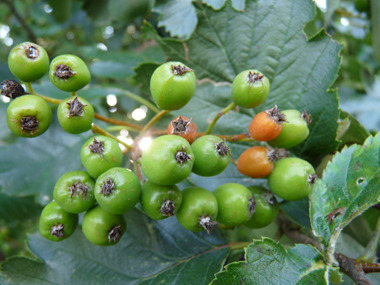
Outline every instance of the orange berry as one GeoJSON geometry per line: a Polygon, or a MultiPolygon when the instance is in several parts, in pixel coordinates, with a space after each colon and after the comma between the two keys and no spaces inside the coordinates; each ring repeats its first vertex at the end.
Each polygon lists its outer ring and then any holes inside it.
{"type": "Polygon", "coordinates": [[[286,116],[280,112],[276,105],[274,108],[258,113],[252,120],[248,128],[249,132],[254,140],[261,141],[270,141],[276,138],[280,133],[282,129],[282,122],[286,122],[286,116]]]}
{"type": "Polygon", "coordinates": [[[245,175],[249,176],[253,178],[260,178],[265,177],[271,173],[273,169],[273,162],[278,158],[278,154],[276,150],[270,151],[268,148],[260,146],[254,146],[244,151],[240,156],[237,162],[237,168],[239,172],[245,175]]]}

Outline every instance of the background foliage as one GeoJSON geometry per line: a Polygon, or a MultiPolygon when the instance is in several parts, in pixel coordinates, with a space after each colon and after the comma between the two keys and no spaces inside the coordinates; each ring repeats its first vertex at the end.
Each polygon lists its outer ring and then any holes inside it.
{"type": "MultiPolygon", "coordinates": [[[[35,41],[46,48],[51,59],[59,54],[72,53],[84,58],[93,76],[90,85],[77,93],[90,101],[99,114],[143,125],[156,113],[129,96],[131,92],[152,101],[149,92],[149,78],[156,67],[166,60],[180,60],[195,70],[198,81],[195,95],[187,106],[164,117],[155,127],[162,130],[178,114],[193,118],[200,131],[205,131],[212,118],[230,103],[231,82],[240,71],[253,67],[262,71],[271,80],[271,91],[266,103],[253,110],[241,108],[228,113],[219,120],[213,130],[215,134],[232,135],[245,132],[253,115],[276,104],[282,109],[293,108],[309,111],[313,116],[309,137],[304,143],[291,150],[293,154],[309,160],[323,179],[319,180],[309,200],[281,203],[282,212],[277,222],[261,230],[252,230],[242,227],[197,234],[182,229],[175,218],[154,222],[136,209],[127,214],[128,231],[119,244],[112,248],[100,248],[89,244],[79,228],[73,237],[60,243],[47,242],[35,230],[42,207],[51,200],[55,182],[65,172],[82,169],[79,155],[82,144],[91,136],[90,132],[79,135],[65,134],[56,120],[43,136],[33,139],[24,139],[14,136],[7,128],[5,114],[8,102],[4,96],[0,98],[0,259],[0,282],[4,284],[84,284],[124,283],[137,284],[231,284],[232,280],[257,284],[273,284],[288,281],[295,284],[327,284],[326,275],[335,283],[341,282],[333,255],[335,249],[352,258],[358,258],[370,239],[379,215],[378,211],[370,207],[377,203],[380,196],[378,183],[380,136],[367,138],[380,130],[379,96],[380,92],[380,29],[380,8],[377,2],[363,9],[352,1],[334,0],[324,1],[286,0],[218,0],[210,1],[138,0],[128,1],[106,0],[71,0],[58,7],[55,1],[17,0],[1,0],[0,8],[0,80],[15,79],[7,67],[7,56],[12,46],[27,40],[35,41]],[[294,245],[299,242],[283,225],[300,233],[316,244],[320,238],[326,250],[306,245],[294,245]],[[329,223],[325,217],[337,209],[342,211],[329,223]],[[243,252],[241,242],[246,243],[246,261],[239,261],[243,252]],[[12,7],[23,20],[19,21],[12,7]]],[[[211,191],[221,184],[234,181],[245,185],[266,184],[265,180],[252,180],[240,174],[232,164],[221,174],[209,179],[192,174],[181,186],[198,185],[211,191]]],[[[46,76],[33,85],[36,91],[47,96],[63,99],[68,96],[54,87],[46,76]]],[[[135,130],[98,123],[130,144],[137,135],[135,130]]],[[[235,160],[252,143],[228,142],[235,160]]],[[[349,277],[343,276],[344,284],[351,284],[349,277]]],[[[124,166],[131,167],[127,155],[124,166]]],[[[377,274],[369,274],[376,282],[377,274]]]]}

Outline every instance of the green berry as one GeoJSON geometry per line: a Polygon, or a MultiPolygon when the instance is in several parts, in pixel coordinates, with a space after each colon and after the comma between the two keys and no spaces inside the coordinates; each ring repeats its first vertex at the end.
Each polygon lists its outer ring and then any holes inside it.
{"type": "Polygon", "coordinates": [[[250,219],[244,225],[250,228],[262,228],[267,226],[273,222],[277,216],[279,212],[279,205],[275,197],[271,192],[264,188],[260,186],[249,186],[248,189],[254,197],[254,202],[255,210],[250,219]]]}
{"type": "Polygon", "coordinates": [[[164,110],[178,110],[188,103],[194,94],[196,86],[196,78],[193,70],[192,70],[180,62],[167,62],[158,67],[154,72],[151,78],[150,85],[151,94],[158,107],[164,110]]]}
{"type": "Polygon", "coordinates": [[[297,110],[286,110],[281,112],[286,116],[286,122],[282,122],[282,129],[279,135],[275,139],[268,142],[272,147],[286,148],[290,148],[296,146],[302,142],[308,137],[309,133],[308,125],[310,118],[305,112],[301,113],[297,110]]]}
{"type": "Polygon", "coordinates": [[[86,211],[92,207],[96,202],[94,194],[95,182],[86,171],[73,171],[65,174],[60,177],[55,186],[53,195],[55,200],[65,211],[78,214],[86,211]]]}
{"type": "Polygon", "coordinates": [[[116,215],[108,212],[99,206],[96,206],[91,209],[87,211],[83,218],[82,227],[83,232],[87,239],[92,243],[96,245],[103,246],[111,246],[117,244],[125,232],[127,228],[126,220],[123,215],[116,215]]]}
{"type": "Polygon", "coordinates": [[[131,170],[119,167],[110,169],[99,176],[96,182],[95,191],[95,198],[99,205],[105,210],[114,214],[122,214],[126,213],[132,209],[140,199],[141,191],[140,183],[136,175],[131,170]]]}
{"type": "Polygon", "coordinates": [[[52,119],[52,111],[48,103],[41,98],[37,96],[33,95],[24,95],[13,100],[9,105],[7,111],[7,123],[10,130],[15,134],[22,137],[36,137],[44,133],[49,127],[51,123],[52,119]]]}
{"type": "Polygon", "coordinates": [[[193,167],[192,172],[201,176],[213,176],[223,172],[228,165],[230,161],[230,149],[222,139],[218,137],[211,135],[206,135],[197,139],[192,143],[191,147],[195,157],[195,159],[193,167]]]}
{"type": "Polygon", "coordinates": [[[168,135],[164,135],[153,140],[151,144],[142,154],[141,160],[142,170],[145,176],[151,181],[159,185],[174,185],[186,179],[190,175],[194,161],[194,155],[189,143],[183,137],[168,135]]]}
{"type": "Polygon", "coordinates": [[[115,167],[119,167],[122,165],[123,155],[118,143],[118,142],[111,138],[104,136],[97,135],[93,138],[89,139],[82,147],[81,152],[81,160],[88,173],[95,179],[101,174],[110,169],[115,167]]]}
{"type": "Polygon", "coordinates": [[[235,183],[227,183],[216,188],[213,193],[217,200],[219,209],[217,219],[218,222],[228,226],[236,226],[244,223],[248,221],[254,211],[254,201],[253,196],[249,190],[245,186],[235,183]]]}
{"type": "Polygon", "coordinates": [[[314,169],[312,165],[306,161],[299,158],[290,157],[279,160],[275,162],[273,171],[268,178],[268,183],[270,188],[272,192],[281,198],[286,200],[293,201],[300,200],[306,197],[311,193],[315,178],[316,178],[314,169]]]}
{"type": "Polygon", "coordinates": [[[170,185],[166,186],[158,185],[148,180],[143,184],[142,189],[141,200],[141,205],[145,213],[151,218],[155,220],[159,220],[167,218],[173,216],[179,209],[181,205],[182,201],[182,193],[176,185],[170,185]]]}
{"type": "Polygon", "coordinates": [[[39,230],[42,236],[47,239],[55,242],[64,240],[72,235],[76,228],[78,223],[78,215],[66,212],[59,206],[57,202],[53,201],[46,205],[41,214],[39,225],[39,230]]]}
{"type": "Polygon", "coordinates": [[[77,91],[81,89],[90,83],[91,77],[90,72],[87,66],[82,59],[74,55],[65,54],[67,55],[60,55],[53,59],[50,65],[49,74],[50,81],[58,88],[64,91],[69,92],[73,92],[77,91]]]}
{"type": "Polygon", "coordinates": [[[58,107],[57,114],[59,122],[62,128],[67,132],[73,134],[78,134],[90,130],[94,119],[94,110],[91,104],[86,100],[78,96],[74,97],[70,97],[66,99],[62,100],[58,107]]]}
{"type": "Polygon", "coordinates": [[[218,214],[218,205],[217,200],[213,194],[209,191],[203,188],[199,187],[187,187],[182,192],[182,203],[180,208],[176,214],[176,216],[180,224],[186,229],[195,232],[200,232],[205,230],[209,233],[212,227],[216,225],[216,218],[218,214]]]}
{"type": "Polygon", "coordinates": [[[47,53],[44,48],[36,44],[29,42],[23,42],[12,49],[8,57],[8,65],[10,70],[16,77],[25,82],[32,82],[37,80],[44,76],[48,70],[49,66],[49,58],[47,53]]]}
{"type": "Polygon", "coordinates": [[[270,83],[267,77],[260,72],[256,70],[247,70],[238,74],[234,79],[231,91],[232,99],[234,103],[240,106],[247,108],[254,108],[258,106],[263,103],[266,99],[269,93],[270,89],[270,83]]]}

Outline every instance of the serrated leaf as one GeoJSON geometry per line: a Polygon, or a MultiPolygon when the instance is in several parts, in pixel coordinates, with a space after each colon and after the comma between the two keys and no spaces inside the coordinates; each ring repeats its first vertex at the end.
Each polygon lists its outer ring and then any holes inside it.
{"type": "Polygon", "coordinates": [[[192,4],[191,5],[192,0],[180,0],[182,1],[171,0],[167,1],[157,0],[153,9],[153,11],[160,14],[159,18],[158,27],[165,27],[166,31],[170,33],[174,37],[187,38],[191,35],[195,28],[197,24],[197,16],[194,8],[192,4]]]}
{"type": "Polygon", "coordinates": [[[310,135],[304,143],[294,149],[295,153],[299,156],[315,156],[328,153],[335,150],[337,146],[336,137],[338,114],[338,99],[336,91],[326,92],[336,78],[340,62],[339,52],[342,46],[335,42],[322,30],[312,38],[307,40],[302,30],[305,24],[314,18],[314,5],[312,1],[297,0],[265,1],[247,1],[244,13],[236,11],[228,2],[222,9],[217,12],[207,6],[194,2],[198,17],[198,25],[191,38],[186,41],[165,38],[161,38],[150,24],[146,23],[142,28],[144,37],[153,39],[158,42],[167,57],[171,60],[178,60],[194,69],[198,79],[207,78],[219,82],[231,82],[239,72],[253,67],[263,72],[271,80],[271,91],[265,103],[255,109],[256,112],[270,108],[277,104],[280,109],[292,109],[305,110],[313,115],[313,121],[310,127],[310,135]]]}
{"type": "Polygon", "coordinates": [[[299,244],[294,247],[287,250],[281,245],[268,238],[265,238],[261,241],[254,241],[246,250],[246,262],[238,262],[232,263],[226,266],[226,270],[216,274],[216,277],[211,284],[213,285],[236,284],[268,285],[277,284],[329,284],[325,278],[330,270],[323,262],[323,257],[321,253],[312,246],[299,244]]]}
{"type": "MultiPolygon", "coordinates": [[[[194,6],[192,4],[192,0],[183,0],[179,1],[173,0],[155,0],[155,6],[152,10],[160,15],[158,25],[160,27],[165,27],[165,30],[170,33],[172,37],[177,37],[185,39],[190,37],[194,30],[196,26],[198,21],[194,6]]],[[[228,1],[226,0],[203,0],[202,2],[217,10],[221,9],[228,1]]],[[[243,11],[245,7],[245,0],[232,0],[231,3],[232,7],[238,11],[243,11]]]]}
{"type": "Polygon", "coordinates": [[[334,156],[333,161],[329,163],[323,174],[323,179],[318,179],[310,196],[311,205],[310,209],[311,223],[313,229],[316,235],[320,237],[327,248],[328,258],[328,262],[333,263],[335,259],[333,257],[334,249],[336,241],[342,229],[356,217],[373,205],[379,202],[380,192],[380,133],[375,137],[369,137],[362,146],[356,145],[346,148],[334,156]]]}
{"type": "Polygon", "coordinates": [[[174,217],[157,222],[151,220],[136,210],[133,210],[126,215],[128,227],[127,232],[116,246],[110,247],[101,247],[92,245],[79,229],[68,239],[58,243],[54,243],[46,240],[38,233],[29,236],[29,248],[38,255],[41,261],[24,258],[12,258],[2,264],[0,271],[0,282],[5,285],[10,284],[46,284],[50,283],[61,284],[196,284],[207,284],[213,279],[214,273],[220,270],[229,252],[229,248],[216,232],[195,234],[182,228],[174,217]]]}

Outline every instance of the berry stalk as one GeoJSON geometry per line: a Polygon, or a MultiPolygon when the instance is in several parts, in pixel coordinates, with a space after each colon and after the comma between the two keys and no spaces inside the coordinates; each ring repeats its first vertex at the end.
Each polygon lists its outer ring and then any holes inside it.
{"type": "Polygon", "coordinates": [[[233,102],[224,109],[218,113],[210,124],[205,134],[210,134],[214,126],[219,119],[221,117],[229,111],[235,108],[236,106],[237,105],[233,102]]]}

